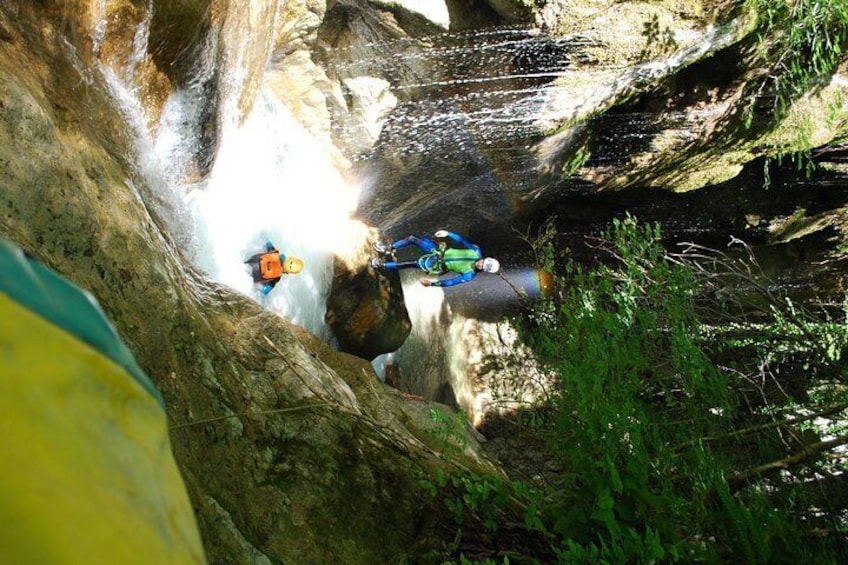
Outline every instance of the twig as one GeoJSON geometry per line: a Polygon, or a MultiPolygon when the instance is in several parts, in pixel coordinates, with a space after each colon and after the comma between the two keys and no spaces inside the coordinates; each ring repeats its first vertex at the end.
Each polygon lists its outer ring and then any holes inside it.
{"type": "Polygon", "coordinates": [[[738,491],[753,480],[759,479],[778,471],[787,469],[804,462],[821,453],[838,446],[848,444],[848,433],[829,440],[819,442],[806,446],[800,451],[787,458],[757,466],[736,474],[728,479],[728,486],[731,492],[738,491]]]}
{"type": "Polygon", "coordinates": [[[804,416],[786,420],[775,421],[750,427],[724,434],[699,438],[687,441],[678,445],[673,448],[676,452],[694,446],[698,444],[731,438],[742,438],[758,432],[763,431],[781,426],[792,426],[807,421],[841,412],[848,409],[848,403],[838,405],[826,408],[818,412],[804,416]]]}

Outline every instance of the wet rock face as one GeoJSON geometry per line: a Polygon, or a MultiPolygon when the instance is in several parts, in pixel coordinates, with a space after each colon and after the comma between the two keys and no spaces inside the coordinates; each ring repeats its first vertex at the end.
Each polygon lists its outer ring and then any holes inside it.
{"type": "Polygon", "coordinates": [[[168,75],[173,84],[184,86],[192,76],[196,53],[210,31],[212,24],[212,0],[183,0],[174,2],[165,0],[155,2],[152,12],[149,33],[149,51],[158,68],[168,75]]]}
{"type": "MultiPolygon", "coordinates": [[[[0,2],[0,234],[95,296],[165,400],[174,452],[196,512],[207,556],[212,563],[387,563],[408,552],[422,539],[423,526],[439,512],[437,500],[429,508],[410,470],[432,462],[431,451],[424,449],[411,425],[400,426],[395,413],[376,414],[385,405],[374,394],[388,394],[365,360],[354,367],[367,401],[322,360],[317,347],[301,344],[287,320],[193,271],[150,212],[144,181],[138,173],[125,123],[100,74],[79,66],[78,52],[61,39],[79,23],[71,17],[61,30],[43,18],[48,15],[21,1],[26,11],[0,2]]],[[[398,417],[405,400],[396,403],[398,417]]]]}
{"type": "Polygon", "coordinates": [[[370,360],[381,354],[394,351],[402,345],[411,331],[411,323],[405,306],[400,280],[396,273],[377,274],[368,264],[367,250],[360,254],[360,260],[353,262],[335,259],[333,283],[327,301],[326,321],[334,333],[342,351],[370,360]]]}

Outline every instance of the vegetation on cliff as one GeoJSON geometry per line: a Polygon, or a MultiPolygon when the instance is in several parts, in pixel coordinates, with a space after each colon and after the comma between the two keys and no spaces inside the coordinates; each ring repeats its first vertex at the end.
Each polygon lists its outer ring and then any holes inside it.
{"type": "Polygon", "coordinates": [[[777,132],[767,137],[766,144],[774,147],[770,154],[779,160],[788,155],[808,169],[814,166],[809,152],[819,145],[832,141],[832,132],[822,139],[823,131],[839,131],[844,120],[844,98],[839,89],[832,88],[833,79],[845,59],[845,53],[848,48],[848,2],[824,0],[796,0],[789,2],[772,2],[768,0],[748,0],[744,3],[758,14],[758,21],[751,79],[743,95],[743,115],[745,128],[756,133],[761,133],[777,126],[777,132]],[[803,100],[816,97],[815,104],[805,104],[803,100]]]}
{"type": "Polygon", "coordinates": [[[523,337],[553,377],[542,402],[524,410],[513,423],[520,428],[524,445],[546,445],[541,466],[513,469],[513,483],[466,476],[441,483],[457,519],[457,542],[449,550],[462,562],[644,563],[649,562],[838,562],[845,559],[845,510],[848,500],[841,477],[845,456],[846,373],[840,362],[848,350],[845,303],[801,305],[784,296],[759,275],[752,257],[741,243],[729,254],[690,244],[673,254],[663,247],[660,228],[626,216],[594,241],[602,261],[590,269],[574,265],[555,247],[556,234],[549,230],[535,244],[544,266],[559,274],[557,295],[536,305],[522,323],[523,337]]]}
{"type": "Polygon", "coordinates": [[[750,98],[749,119],[756,113],[779,121],[785,117],[793,101],[811,91],[818,90],[825,86],[843,59],[845,50],[848,45],[848,2],[837,0],[796,0],[788,2],[775,2],[768,0],[748,0],[747,4],[757,11],[759,17],[757,57],[761,64],[759,68],[756,95],[750,98]],[[768,104],[757,108],[756,104],[764,95],[768,95],[768,104]]]}

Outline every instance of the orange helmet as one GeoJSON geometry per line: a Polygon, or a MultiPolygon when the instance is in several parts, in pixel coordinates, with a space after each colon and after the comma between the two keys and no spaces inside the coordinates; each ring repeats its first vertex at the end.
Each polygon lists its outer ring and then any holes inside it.
{"type": "Polygon", "coordinates": [[[289,274],[297,274],[301,272],[304,266],[304,264],[302,260],[296,257],[290,256],[292,257],[286,257],[282,264],[282,269],[284,273],[289,274]]]}

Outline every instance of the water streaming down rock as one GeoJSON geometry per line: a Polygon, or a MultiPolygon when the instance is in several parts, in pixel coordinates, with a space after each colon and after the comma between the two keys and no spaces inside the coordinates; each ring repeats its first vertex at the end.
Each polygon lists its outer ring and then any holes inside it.
{"type": "MultiPolygon", "coordinates": [[[[204,101],[195,88],[177,90],[167,99],[158,121],[151,127],[153,109],[143,103],[140,83],[139,67],[147,56],[153,5],[151,0],[143,18],[136,26],[128,56],[121,66],[103,60],[101,48],[108,30],[108,15],[105,2],[99,4],[100,10],[92,32],[93,67],[100,74],[123,118],[134,146],[134,153],[131,157],[144,180],[143,192],[138,195],[168,226],[170,235],[188,257],[192,257],[197,246],[194,221],[178,189],[181,183],[190,178],[194,168],[191,162],[200,149],[200,141],[194,133],[204,101]]],[[[198,76],[208,80],[212,67],[208,64],[198,67],[198,76]]],[[[82,72],[92,72],[81,65],[82,72]]]]}
{"type": "MultiPolygon", "coordinates": [[[[534,30],[510,28],[470,33],[450,33],[423,39],[421,50],[411,49],[403,39],[398,64],[430,70],[431,76],[413,73],[415,80],[397,87],[393,92],[403,103],[390,114],[370,154],[358,156],[359,171],[376,185],[362,204],[361,211],[395,238],[447,228],[466,234],[505,232],[514,214],[512,196],[532,185],[538,175],[527,141],[542,138],[538,123],[550,81],[563,74],[591,42],[579,37],[560,41],[534,30]],[[504,161],[509,161],[509,175],[500,174],[504,161]]],[[[375,361],[378,366],[388,362],[387,379],[399,378],[401,387],[428,398],[463,407],[479,421],[484,407],[483,399],[491,396],[479,377],[481,369],[498,350],[498,320],[517,306],[516,287],[533,296],[539,296],[539,283],[526,284],[532,277],[524,277],[526,269],[505,269],[505,279],[481,274],[475,282],[443,291],[418,285],[419,274],[403,273],[405,297],[414,331],[398,351],[375,361]]],[[[374,61],[351,61],[337,72],[354,74],[370,67],[374,61]]],[[[515,241],[510,249],[483,246],[488,254],[515,253],[515,241]]]]}
{"type": "MultiPolygon", "coordinates": [[[[596,175],[625,164],[632,152],[649,151],[657,133],[669,129],[640,115],[605,114],[599,123],[586,124],[585,117],[604,111],[621,99],[736,39],[740,24],[736,22],[724,28],[675,34],[672,51],[635,66],[606,67],[594,59],[598,40],[587,33],[556,39],[534,29],[510,28],[468,33],[453,33],[374,46],[374,50],[399,53],[396,58],[362,59],[360,49],[334,55],[336,76],[354,101],[363,85],[384,84],[388,89],[377,111],[368,114],[375,143],[354,155],[355,172],[372,183],[359,212],[394,237],[446,227],[460,231],[482,244],[487,252],[514,260],[527,252],[511,231],[511,220],[545,204],[552,186],[560,191],[585,179],[564,181],[575,144],[586,143],[582,135],[589,127],[595,134],[595,146],[602,146],[604,125],[621,120],[632,134],[609,136],[607,150],[594,153],[588,161],[596,175]],[[403,77],[397,82],[370,81],[366,75],[385,73],[403,77]],[[401,72],[377,68],[386,64],[406,68],[401,72]]],[[[329,276],[329,258],[345,238],[326,237],[330,229],[344,224],[352,207],[351,192],[339,178],[324,151],[296,123],[269,89],[247,87],[246,52],[231,44],[230,67],[223,72],[222,100],[214,105],[219,126],[216,159],[210,169],[190,163],[200,151],[195,133],[202,128],[200,114],[211,106],[204,88],[177,90],[168,100],[152,141],[155,156],[148,177],[162,176],[160,197],[174,194],[169,223],[186,253],[215,278],[248,294],[253,290],[239,260],[270,239],[286,252],[303,255],[314,268],[306,275],[285,280],[287,292],[274,291],[267,304],[324,337],[323,300],[329,276]],[[341,204],[338,214],[325,205],[329,202],[341,204]],[[285,220],[293,209],[297,217],[285,220]]],[[[452,289],[446,306],[440,291],[431,288],[425,296],[407,282],[407,299],[421,329],[395,357],[412,376],[427,373],[420,390],[440,390],[447,374],[468,374],[459,358],[456,328],[447,327],[452,314],[458,314],[457,295],[474,302],[467,292],[452,289]],[[420,295],[429,303],[417,304],[420,295]]],[[[465,405],[474,405],[472,387],[451,377],[451,393],[465,405]]],[[[334,124],[338,140],[345,140],[349,124],[340,119],[334,124]]],[[[666,116],[685,130],[692,113],[666,116]]],[[[139,46],[146,41],[142,26],[135,35],[139,46]]],[[[431,396],[447,399],[451,395],[427,392],[431,396]]],[[[497,311],[497,304],[479,308],[497,311]]]]}
{"type": "MultiPolygon", "coordinates": [[[[163,219],[186,257],[214,279],[256,299],[328,341],[332,337],[324,322],[325,299],[331,281],[333,252],[343,253],[364,236],[358,224],[349,220],[357,199],[355,189],[344,182],[323,148],[293,118],[269,88],[259,86],[248,115],[242,116],[246,59],[238,55],[234,65],[221,80],[228,85],[220,90],[224,99],[215,105],[219,130],[213,164],[199,163],[207,141],[202,138],[203,122],[212,103],[207,86],[215,74],[215,41],[209,38],[197,56],[193,81],[168,96],[156,125],[148,129],[148,117],[135,85],[134,69],[145,55],[150,22],[149,13],[137,30],[129,65],[116,71],[102,63],[99,68],[133,130],[140,168],[153,193],[145,196],[163,219]],[[299,276],[285,277],[271,294],[264,298],[255,288],[243,259],[263,249],[266,240],[274,243],[283,252],[303,258],[307,267],[299,276]]],[[[102,21],[96,27],[98,38],[105,34],[106,23],[102,21]]]]}
{"type": "Polygon", "coordinates": [[[282,252],[302,258],[307,266],[300,275],[285,277],[263,303],[325,339],[330,337],[324,325],[325,301],[332,275],[332,255],[349,243],[353,233],[349,218],[356,202],[356,194],[343,181],[317,142],[297,124],[269,90],[264,89],[259,95],[249,116],[231,131],[224,130],[220,150],[207,182],[189,191],[188,200],[198,228],[200,246],[198,257],[200,266],[218,280],[248,295],[258,296],[243,264],[244,258],[262,249],[265,241],[272,241],[282,252]]]}
{"type": "MultiPolygon", "coordinates": [[[[610,151],[584,149],[607,110],[689,65],[736,42],[749,23],[744,17],[719,27],[679,30],[660,53],[644,62],[628,64],[599,60],[598,45],[603,42],[596,32],[582,32],[558,39],[532,28],[446,34],[422,40],[417,50],[405,46],[410,40],[402,40],[395,64],[402,69],[389,73],[384,68],[389,62],[377,60],[379,69],[399,79],[390,91],[400,102],[389,115],[372,149],[356,157],[360,173],[374,188],[366,188],[360,212],[388,232],[435,228],[436,223],[468,226],[465,230],[486,232],[501,245],[510,240],[511,219],[543,209],[570,183],[588,182],[573,174],[581,164],[580,154],[610,158],[610,151]]],[[[641,136],[641,144],[613,156],[626,169],[634,155],[653,151],[652,143],[662,131],[668,146],[675,131],[683,138],[706,120],[704,114],[670,113],[652,117],[649,129],[640,131],[642,116],[612,116],[612,120],[633,119],[632,129],[641,136]]],[[[336,71],[341,75],[372,71],[373,61],[353,61],[342,64],[336,71]]],[[[623,171],[594,169],[592,182],[605,178],[613,179],[623,171]]]]}
{"type": "MultiPolygon", "coordinates": [[[[286,252],[302,255],[310,266],[308,273],[285,281],[286,292],[275,292],[265,303],[322,336],[328,337],[323,324],[323,302],[329,278],[331,252],[341,238],[327,232],[344,222],[351,209],[350,194],[322,152],[296,124],[267,89],[262,90],[249,116],[242,120],[239,101],[243,97],[244,61],[239,54],[226,82],[225,99],[219,104],[221,129],[217,159],[208,176],[196,178],[196,157],[203,143],[197,135],[205,106],[209,103],[202,85],[210,80],[213,64],[200,65],[193,83],[169,96],[153,135],[146,133],[144,112],[131,89],[133,69],[144,52],[150,24],[149,14],[135,33],[133,56],[121,74],[103,69],[137,131],[142,167],[160,202],[160,210],[186,254],[214,278],[250,295],[254,289],[239,261],[270,239],[286,252]],[[326,202],[341,202],[340,215],[333,214],[326,202]],[[324,178],[315,178],[322,170],[327,173],[324,178]]],[[[516,141],[531,138],[544,96],[544,85],[561,74],[589,42],[579,38],[562,42],[523,28],[471,34],[447,34],[430,39],[430,45],[413,56],[436,61],[434,78],[400,86],[398,90],[419,91],[413,113],[397,112],[389,119],[374,153],[379,153],[387,145],[404,154],[435,154],[442,148],[441,156],[481,156],[477,168],[483,175],[469,185],[471,195],[481,195],[461,212],[466,218],[480,212],[508,215],[488,198],[493,185],[504,185],[503,179],[492,175],[489,151],[518,151],[531,164],[525,149],[508,146],[516,141]],[[535,60],[533,72],[501,73],[504,68],[520,69],[527,59],[535,60]],[[492,68],[501,74],[487,75],[492,68]],[[392,137],[396,129],[403,137],[392,137]]],[[[513,178],[523,182],[529,166],[517,167],[512,163],[513,178]]],[[[97,35],[105,34],[105,25],[97,24],[97,35]]],[[[198,61],[212,61],[212,55],[199,56],[198,61]]],[[[212,52],[214,43],[204,47],[212,52]]]]}

